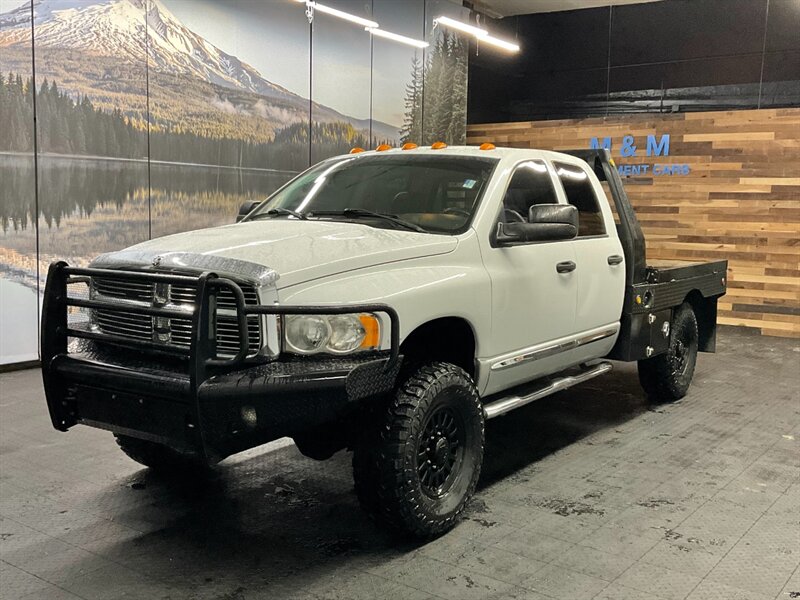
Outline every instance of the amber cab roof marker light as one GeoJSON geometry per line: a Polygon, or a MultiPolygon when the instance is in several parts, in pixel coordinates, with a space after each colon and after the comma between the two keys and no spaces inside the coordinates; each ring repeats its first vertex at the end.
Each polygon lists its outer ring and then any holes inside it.
{"type": "Polygon", "coordinates": [[[438,142],[434,142],[431,146],[431,149],[437,150],[447,148],[447,144],[443,142],[439,141],[436,141],[438,142]]]}
{"type": "Polygon", "coordinates": [[[392,146],[389,144],[379,144],[381,145],[377,146],[376,151],[379,152],[386,151],[392,149],[392,146]]]}
{"type": "Polygon", "coordinates": [[[482,143],[479,147],[479,150],[487,151],[496,149],[495,145],[489,142],[484,142],[486,143],[482,143]]]}
{"type": "Polygon", "coordinates": [[[349,152],[349,154],[355,154],[360,153],[365,151],[363,148],[359,147],[353,147],[349,152]]]}
{"type": "Polygon", "coordinates": [[[407,142],[400,148],[403,150],[412,150],[418,148],[418,144],[411,142],[407,142]]]}

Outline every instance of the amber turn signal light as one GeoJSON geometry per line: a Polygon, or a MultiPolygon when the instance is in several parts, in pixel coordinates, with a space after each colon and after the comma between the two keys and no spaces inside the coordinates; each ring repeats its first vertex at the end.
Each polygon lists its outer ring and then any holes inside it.
{"type": "Polygon", "coordinates": [[[368,349],[376,349],[380,347],[380,323],[377,317],[371,314],[360,314],[359,319],[364,329],[364,338],[359,348],[368,349]]]}
{"type": "Polygon", "coordinates": [[[442,149],[447,148],[447,144],[443,142],[439,141],[432,143],[431,148],[435,150],[442,149]]]}

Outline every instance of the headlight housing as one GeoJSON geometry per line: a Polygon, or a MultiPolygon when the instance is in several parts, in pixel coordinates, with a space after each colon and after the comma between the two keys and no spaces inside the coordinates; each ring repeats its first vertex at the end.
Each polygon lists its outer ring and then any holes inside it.
{"type": "Polygon", "coordinates": [[[373,314],[367,313],[356,313],[352,314],[320,315],[288,315],[284,316],[283,337],[283,345],[285,351],[297,354],[306,355],[325,353],[340,355],[379,349],[381,338],[380,320],[373,314]]]}

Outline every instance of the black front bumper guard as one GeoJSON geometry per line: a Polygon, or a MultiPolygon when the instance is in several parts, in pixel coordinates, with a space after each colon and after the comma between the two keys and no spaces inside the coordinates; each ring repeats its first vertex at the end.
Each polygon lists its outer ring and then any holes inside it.
{"type": "Polygon", "coordinates": [[[210,463],[247,448],[335,421],[354,407],[357,402],[392,390],[402,359],[399,353],[399,319],[395,310],[383,304],[358,304],[338,306],[285,306],[247,305],[241,287],[233,280],[208,272],[195,276],[179,274],[69,267],[64,261],[50,265],[42,309],[42,369],[45,393],[52,425],[63,432],[78,423],[161,443],[180,451],[198,454],[210,463]],[[390,350],[361,355],[323,358],[310,357],[267,361],[249,356],[247,319],[248,315],[339,314],[355,312],[384,313],[390,320],[390,350]],[[191,343],[186,348],[92,331],[89,327],[69,327],[69,308],[117,310],[155,317],[191,319],[191,343]],[[130,282],[196,286],[196,298],[191,312],[163,306],[149,306],[117,300],[70,297],[67,286],[95,277],[107,277],[130,282]],[[235,300],[239,339],[239,353],[227,359],[216,356],[216,298],[222,289],[228,289],[235,300]],[[70,337],[98,343],[71,354],[68,349],[70,337]]]}

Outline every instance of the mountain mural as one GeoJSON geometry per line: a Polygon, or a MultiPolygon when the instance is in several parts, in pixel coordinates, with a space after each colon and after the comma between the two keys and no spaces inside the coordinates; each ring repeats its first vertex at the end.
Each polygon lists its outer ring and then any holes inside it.
{"type": "MultiPolygon", "coordinates": [[[[259,142],[270,141],[284,127],[308,120],[309,100],[266,79],[256,68],[219,48],[188,28],[159,0],[34,0],[33,7],[37,61],[37,77],[58,81],[61,90],[75,96],[88,96],[97,107],[110,110],[121,109],[130,119],[143,119],[145,114],[143,99],[135,100],[134,96],[145,96],[145,56],[149,67],[151,124],[157,128],[259,142]]],[[[26,3],[18,8],[0,15],[0,45],[11,70],[22,71],[31,43],[31,5],[26,3]]],[[[362,133],[369,131],[369,120],[356,119],[314,102],[313,118],[316,123],[345,123],[362,133]]],[[[373,138],[397,142],[400,126],[372,121],[373,138]]]]}
{"type": "MultiPolygon", "coordinates": [[[[159,236],[232,222],[241,203],[265,198],[310,163],[359,147],[372,147],[384,141],[465,143],[467,44],[439,28],[428,33],[429,48],[423,52],[386,41],[376,42],[371,55],[367,32],[331,21],[310,39],[302,6],[288,0],[67,0],[0,0],[0,285],[4,298],[20,298],[2,305],[0,328],[15,344],[0,345],[0,364],[36,358],[37,309],[49,263],[58,259],[83,267],[95,256],[159,236]],[[315,96],[329,104],[313,103],[311,123],[304,82],[314,64],[315,96]],[[358,119],[348,114],[368,107],[391,123],[358,119]],[[29,348],[21,348],[15,340],[33,340],[29,348]]],[[[426,14],[463,14],[460,0],[371,0],[375,13],[389,29],[426,31],[426,14]]]]}

